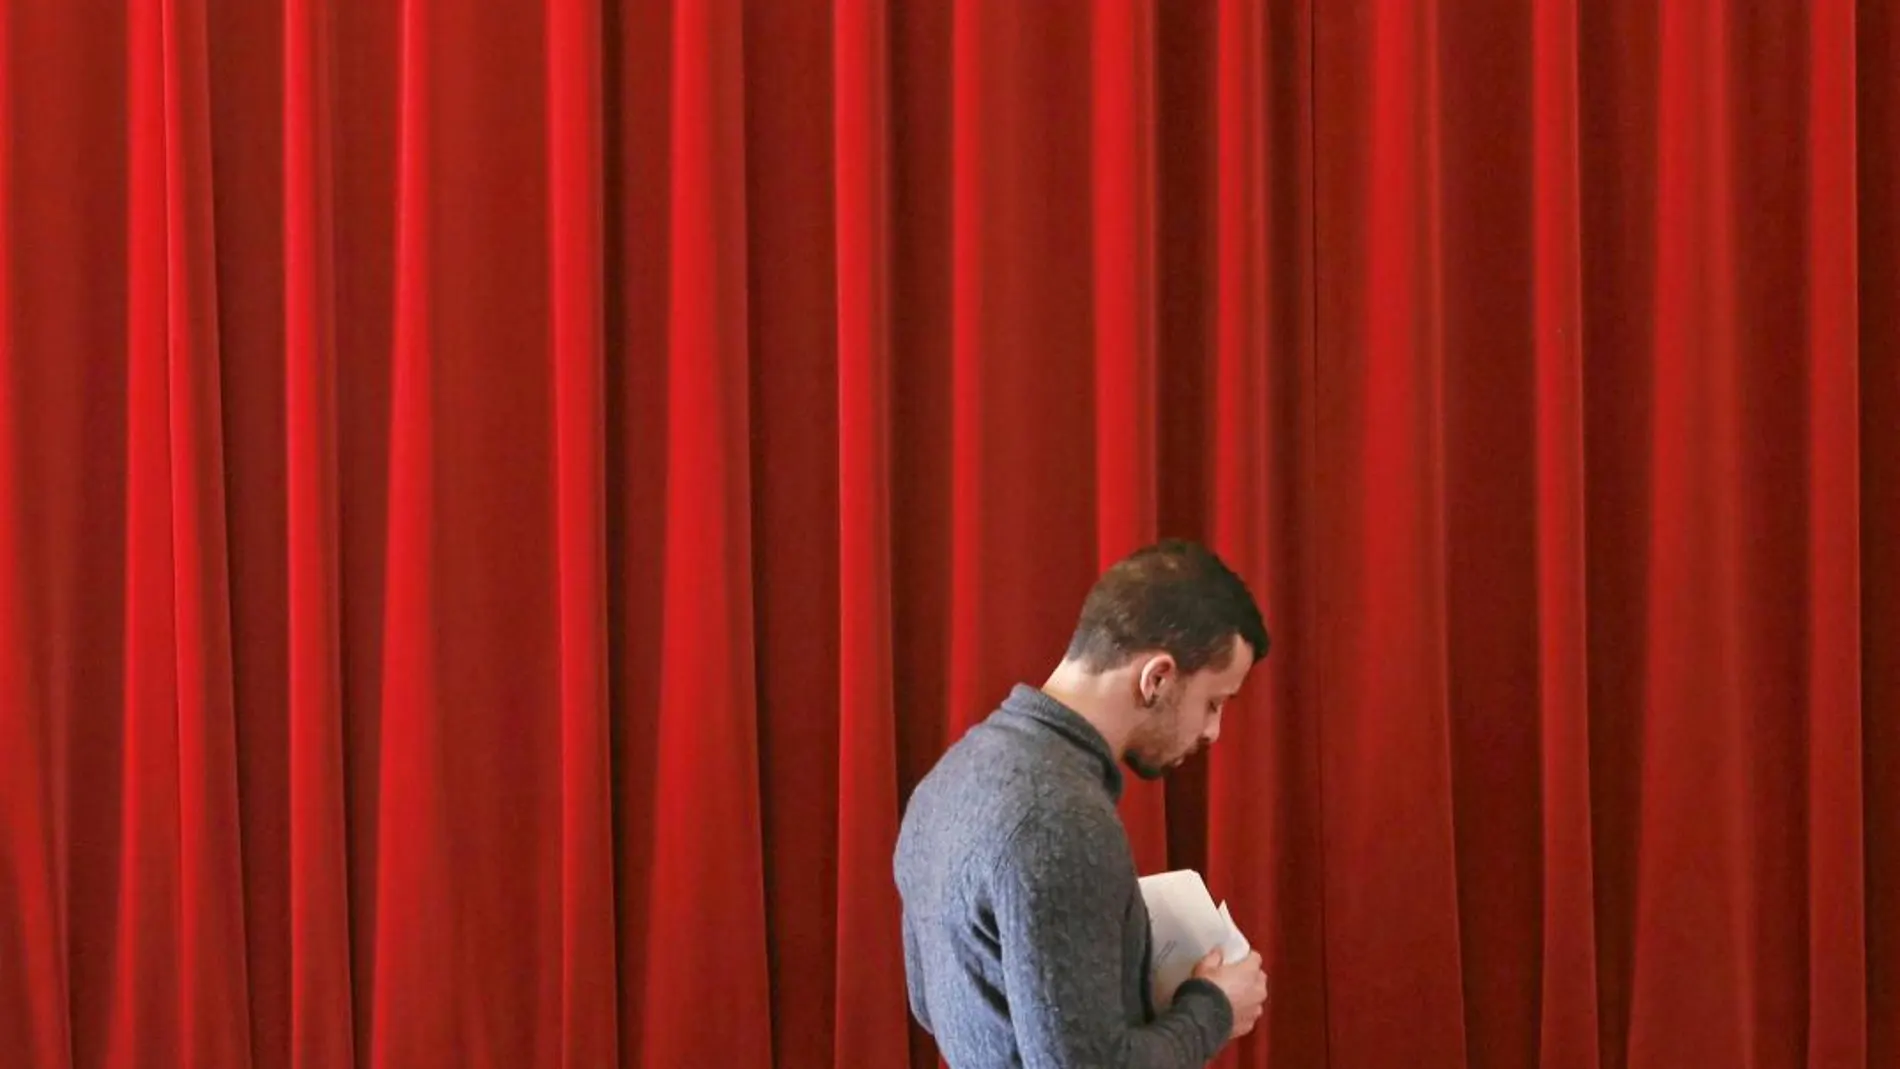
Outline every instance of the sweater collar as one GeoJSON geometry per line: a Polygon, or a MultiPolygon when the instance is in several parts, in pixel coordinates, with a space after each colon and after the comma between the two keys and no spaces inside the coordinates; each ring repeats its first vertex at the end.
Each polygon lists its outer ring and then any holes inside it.
{"type": "Polygon", "coordinates": [[[1028,720],[1058,735],[1099,765],[1102,782],[1111,800],[1119,802],[1124,789],[1124,775],[1107,741],[1097,728],[1077,712],[1039,688],[1017,683],[1002,704],[1004,714],[1028,720]]]}

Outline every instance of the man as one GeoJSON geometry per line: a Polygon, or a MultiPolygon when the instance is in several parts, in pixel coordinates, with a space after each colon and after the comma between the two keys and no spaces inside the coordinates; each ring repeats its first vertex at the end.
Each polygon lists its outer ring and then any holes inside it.
{"type": "Polygon", "coordinates": [[[911,1009],[953,1069],[1024,1066],[1040,1069],[1200,1066],[1213,1058],[1226,1043],[1251,1031],[1262,1011],[1267,989],[1258,954],[1223,965],[1218,950],[1200,963],[1166,1010],[1156,1011],[1150,986],[1151,928],[1118,809],[1124,763],[1145,779],[1158,778],[1219,737],[1221,711],[1269,645],[1261,614],[1246,587],[1212,552],[1192,543],[1169,540],[1136,553],[1112,566],[1089,592],[1066,657],[1039,689],[1018,684],[995,712],[956,743],[918,786],[907,806],[895,856],[911,1009]]]}

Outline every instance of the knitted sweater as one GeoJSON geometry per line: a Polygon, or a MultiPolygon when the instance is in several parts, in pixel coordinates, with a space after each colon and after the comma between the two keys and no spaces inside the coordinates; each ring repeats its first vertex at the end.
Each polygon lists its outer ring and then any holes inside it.
{"type": "Polygon", "coordinates": [[[1150,993],[1150,927],[1130,849],[1116,807],[1123,785],[1121,770],[1104,738],[1083,717],[1038,689],[1018,685],[997,711],[955,744],[916,789],[906,808],[893,868],[903,907],[905,961],[911,1009],[953,1069],[1021,1066],[1042,1069],[1200,1066],[1214,1057],[1231,1033],[1233,1011],[1224,994],[1208,980],[1191,980],[1178,990],[1171,1008],[1156,1014],[1150,993]]]}

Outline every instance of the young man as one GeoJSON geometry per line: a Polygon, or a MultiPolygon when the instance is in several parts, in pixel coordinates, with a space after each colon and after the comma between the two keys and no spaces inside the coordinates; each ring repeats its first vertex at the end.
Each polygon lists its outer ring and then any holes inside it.
{"type": "Polygon", "coordinates": [[[1202,962],[1165,1011],[1157,1012],[1150,992],[1150,924],[1118,809],[1124,763],[1143,778],[1158,778],[1219,737],[1221,710],[1269,647],[1260,612],[1244,584],[1210,550],[1171,540],[1138,552],[1112,566],[1089,593],[1067,655],[1040,689],[1018,685],[996,711],[953,746],[918,786],[907,807],[895,855],[911,1009],[953,1069],[1024,1066],[1036,1069],[1200,1066],[1258,1021],[1267,993],[1259,955],[1223,965],[1218,951],[1202,962]]]}

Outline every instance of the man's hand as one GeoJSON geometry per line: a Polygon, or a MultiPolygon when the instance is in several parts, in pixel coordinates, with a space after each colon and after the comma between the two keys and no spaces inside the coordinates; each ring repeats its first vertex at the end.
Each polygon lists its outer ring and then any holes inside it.
{"type": "Polygon", "coordinates": [[[1255,952],[1232,964],[1223,964],[1223,953],[1218,948],[1198,963],[1193,971],[1194,977],[1208,980],[1220,988],[1227,997],[1232,1007],[1234,1024],[1230,1039],[1236,1039],[1251,1033],[1263,1012],[1268,990],[1266,977],[1263,971],[1261,954],[1255,952]]]}

